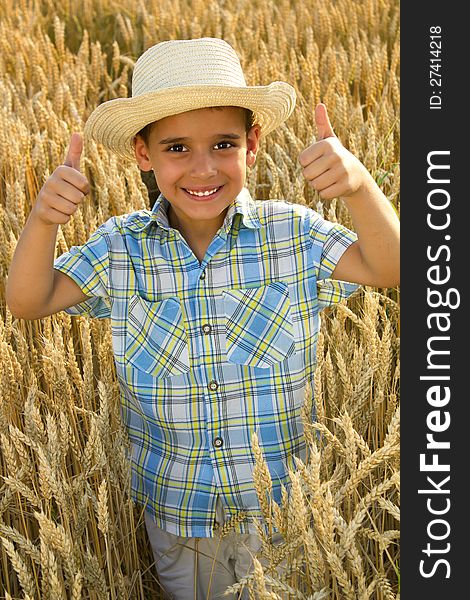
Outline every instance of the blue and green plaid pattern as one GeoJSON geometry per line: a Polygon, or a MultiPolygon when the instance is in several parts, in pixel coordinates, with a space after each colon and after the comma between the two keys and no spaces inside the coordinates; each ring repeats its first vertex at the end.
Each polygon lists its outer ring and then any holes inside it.
{"type": "MultiPolygon", "coordinates": [[[[71,314],[110,319],[116,368],[121,390],[123,419],[131,440],[132,488],[135,501],[146,504],[160,527],[179,536],[211,537],[217,496],[222,498],[228,518],[242,509],[256,518],[260,513],[252,477],[254,458],[251,448],[251,434],[256,431],[273,480],[274,498],[279,502],[282,484],[288,486],[288,468],[293,468],[293,456],[305,457],[305,443],[300,415],[306,385],[312,383],[321,309],[348,297],[358,285],[329,279],[341,255],[358,236],[341,225],[326,221],[310,208],[281,201],[254,201],[245,188],[231,205],[202,262],[197,259],[179,232],[169,226],[167,215],[168,201],[160,195],[153,209],[112,218],[102,225],[83,246],[75,247],[57,259],[54,267],[72,278],[91,299],[67,310],[71,314]]],[[[256,532],[250,519],[237,530],[244,532],[256,532]]]]}

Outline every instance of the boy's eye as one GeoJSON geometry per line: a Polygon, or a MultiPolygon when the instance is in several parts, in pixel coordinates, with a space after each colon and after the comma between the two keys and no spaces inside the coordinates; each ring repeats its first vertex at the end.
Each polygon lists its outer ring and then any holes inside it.
{"type": "Polygon", "coordinates": [[[233,142],[226,141],[222,141],[216,144],[216,146],[217,148],[222,149],[226,149],[230,148],[234,146],[232,143],[233,142]]]}
{"type": "Polygon", "coordinates": [[[168,151],[173,152],[184,152],[185,150],[185,146],[182,144],[175,144],[167,148],[168,151]]]}

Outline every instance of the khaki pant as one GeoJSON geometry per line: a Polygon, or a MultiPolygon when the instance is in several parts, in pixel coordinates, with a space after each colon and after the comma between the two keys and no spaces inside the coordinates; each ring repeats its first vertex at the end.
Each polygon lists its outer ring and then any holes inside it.
{"type": "MultiPolygon", "coordinates": [[[[217,536],[210,538],[186,538],[177,536],[160,529],[155,523],[150,513],[145,510],[145,522],[154,557],[159,580],[169,600],[213,600],[225,598],[227,600],[248,599],[247,591],[243,591],[241,596],[233,594],[224,596],[225,590],[245,576],[252,570],[252,555],[259,551],[261,542],[257,535],[241,534],[231,532],[223,537],[217,536]]],[[[216,508],[216,523],[222,525],[224,521],[223,506],[218,498],[216,508]]]]}

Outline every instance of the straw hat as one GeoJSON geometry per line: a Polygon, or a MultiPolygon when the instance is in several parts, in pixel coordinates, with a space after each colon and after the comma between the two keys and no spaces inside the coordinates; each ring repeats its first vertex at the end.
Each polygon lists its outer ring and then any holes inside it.
{"type": "Polygon", "coordinates": [[[86,124],[84,133],[124,158],[134,158],[133,137],[146,125],[165,117],[200,108],[216,106],[239,106],[252,110],[264,136],[274,129],[287,119],[294,109],[296,96],[294,88],[287,83],[277,81],[265,86],[247,86],[238,56],[228,42],[215,38],[202,38],[198,39],[165,41],[151,47],[140,56],[134,67],[132,82],[132,97],[113,99],[98,106],[91,114],[86,124]]]}

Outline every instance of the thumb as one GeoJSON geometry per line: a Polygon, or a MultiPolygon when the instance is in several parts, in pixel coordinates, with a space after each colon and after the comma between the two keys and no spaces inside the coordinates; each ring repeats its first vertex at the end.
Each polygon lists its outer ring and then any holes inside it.
{"type": "Polygon", "coordinates": [[[71,167],[80,172],[80,160],[81,154],[83,150],[83,139],[81,135],[77,133],[73,133],[71,137],[66,157],[64,163],[64,165],[71,167]]]}
{"type": "Polygon", "coordinates": [[[326,106],[322,102],[316,106],[315,111],[315,121],[317,129],[318,135],[318,141],[329,137],[336,137],[330,122],[328,115],[326,106]]]}

